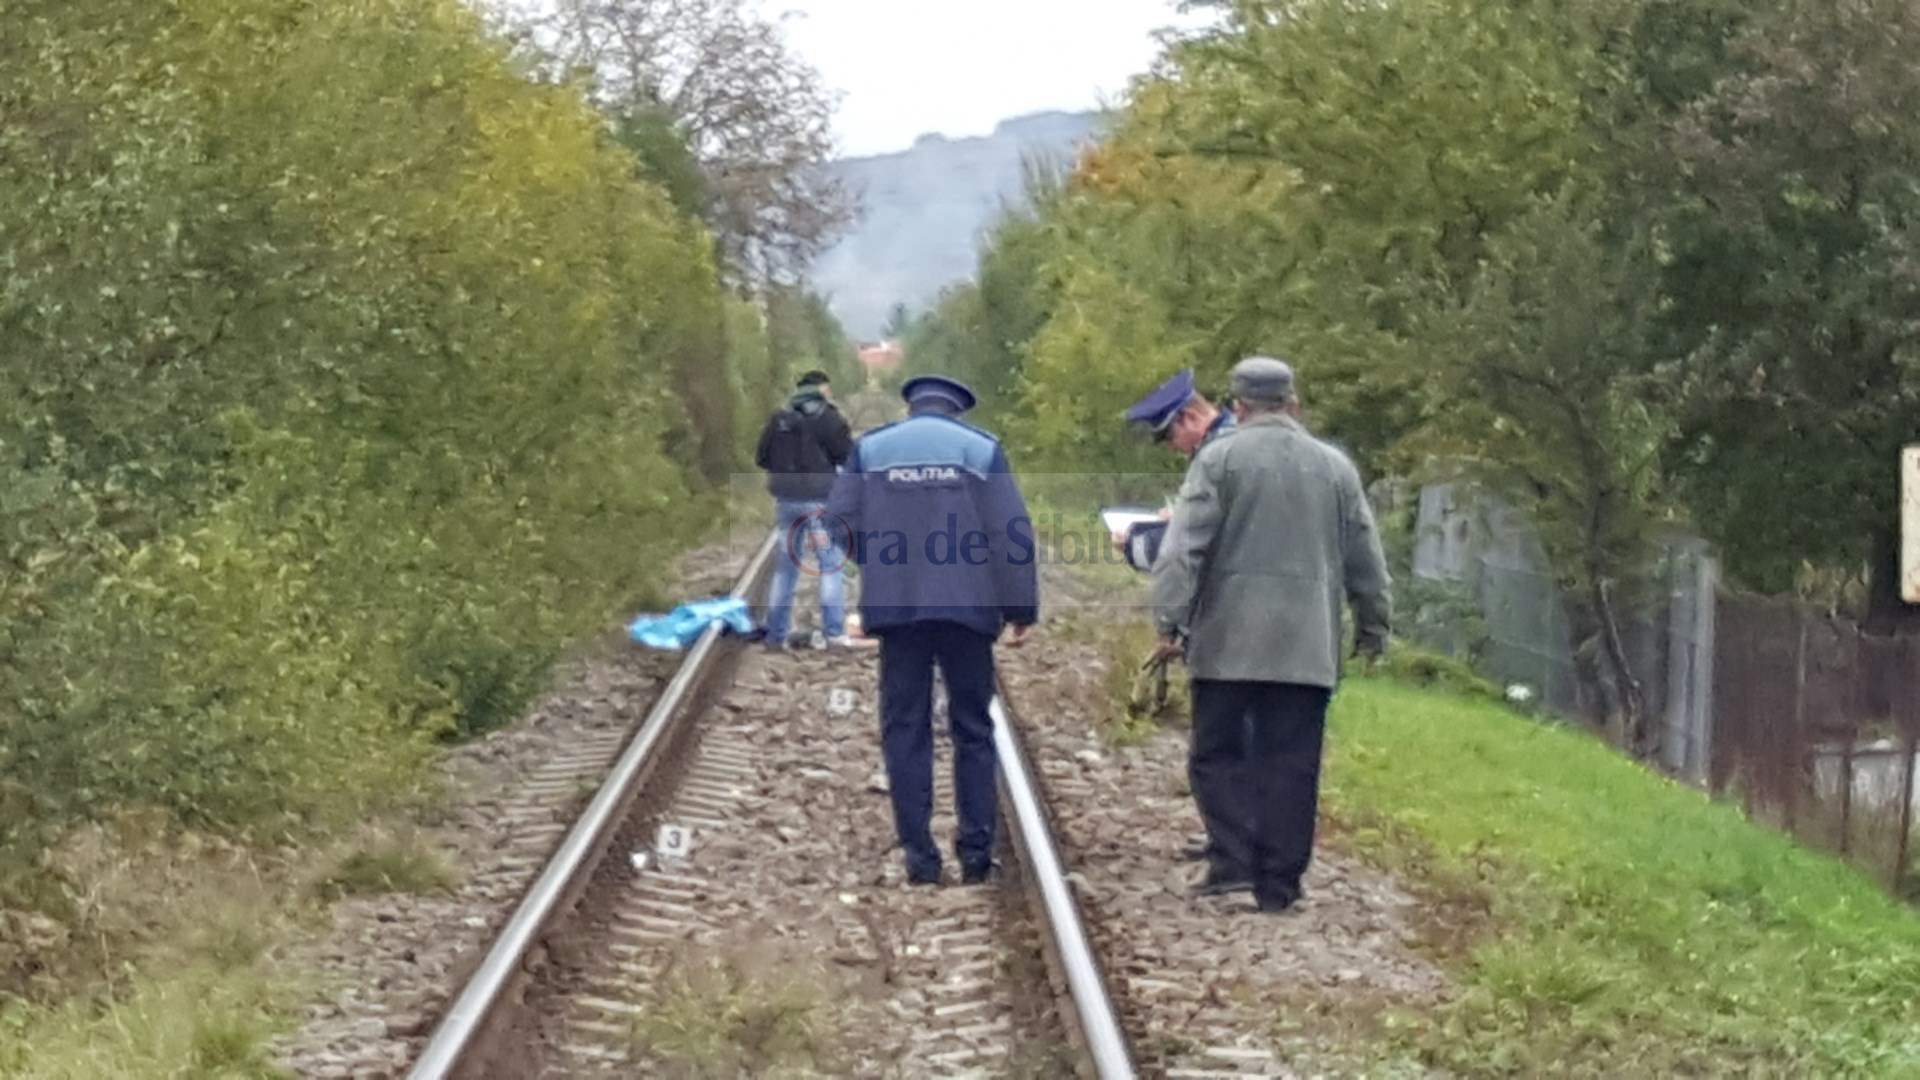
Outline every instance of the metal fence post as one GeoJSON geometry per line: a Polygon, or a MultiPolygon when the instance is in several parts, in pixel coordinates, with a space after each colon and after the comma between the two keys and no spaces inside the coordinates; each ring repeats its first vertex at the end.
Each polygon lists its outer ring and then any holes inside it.
{"type": "MultiPolygon", "coordinates": [[[[1891,888],[1898,894],[1907,876],[1912,847],[1916,770],[1920,765],[1920,700],[1908,694],[1904,700],[1905,709],[1897,719],[1906,736],[1899,810],[1900,823],[1894,863],[1890,876],[1891,888]]],[[[1903,645],[1907,654],[1904,670],[1910,680],[1920,682],[1920,638],[1908,638],[1903,645]]]]}
{"type": "Polygon", "coordinates": [[[1906,878],[1911,851],[1916,764],[1920,757],[1920,734],[1907,738],[1903,759],[1903,779],[1900,800],[1900,823],[1893,866],[1890,876],[1890,887],[1898,894],[1906,878]]]}
{"type": "Polygon", "coordinates": [[[1717,726],[1715,713],[1716,705],[1713,691],[1718,649],[1718,630],[1717,613],[1719,590],[1718,567],[1716,560],[1709,555],[1701,558],[1698,567],[1694,653],[1694,679],[1689,697],[1693,721],[1699,733],[1698,775],[1703,782],[1709,782],[1713,773],[1713,757],[1716,751],[1717,726]]]}
{"type": "Polygon", "coordinates": [[[1798,838],[1798,811],[1803,777],[1809,765],[1807,741],[1805,733],[1806,683],[1808,635],[1807,615],[1795,608],[1794,613],[1798,631],[1795,670],[1794,695],[1789,743],[1787,786],[1784,810],[1786,832],[1798,838]]]}
{"type": "Polygon", "coordinates": [[[1855,776],[1855,737],[1850,731],[1843,745],[1841,764],[1841,798],[1839,836],[1839,851],[1843,856],[1850,855],[1851,824],[1854,780],[1855,776]]]}

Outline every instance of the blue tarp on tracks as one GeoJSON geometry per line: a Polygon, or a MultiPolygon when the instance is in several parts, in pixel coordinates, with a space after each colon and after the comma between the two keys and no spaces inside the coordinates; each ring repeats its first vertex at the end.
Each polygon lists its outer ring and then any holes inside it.
{"type": "Polygon", "coordinates": [[[690,647],[711,624],[718,621],[737,634],[750,635],[756,629],[745,601],[738,597],[726,596],[683,603],[666,615],[650,614],[641,616],[628,626],[629,636],[637,643],[655,649],[677,651],[690,647]]]}

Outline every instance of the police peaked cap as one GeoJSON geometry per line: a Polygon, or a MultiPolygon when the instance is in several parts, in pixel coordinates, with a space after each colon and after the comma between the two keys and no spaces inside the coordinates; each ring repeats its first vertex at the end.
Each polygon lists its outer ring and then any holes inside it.
{"type": "Polygon", "coordinates": [[[921,375],[907,380],[902,387],[902,398],[910,403],[922,397],[934,397],[946,400],[963,412],[971,410],[978,400],[969,387],[954,379],[940,375],[921,375]]]}
{"type": "Polygon", "coordinates": [[[1128,409],[1125,417],[1128,422],[1143,424],[1156,433],[1166,429],[1184,407],[1197,396],[1193,369],[1185,369],[1174,375],[1128,409]]]}

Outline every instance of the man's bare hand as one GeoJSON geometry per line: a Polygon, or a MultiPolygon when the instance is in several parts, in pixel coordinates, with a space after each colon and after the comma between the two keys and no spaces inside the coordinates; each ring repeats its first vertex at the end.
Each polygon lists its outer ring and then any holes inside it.
{"type": "Polygon", "coordinates": [[[1170,662],[1184,657],[1184,646],[1177,637],[1169,635],[1161,638],[1155,649],[1149,658],[1149,663],[1170,662]]]}
{"type": "Polygon", "coordinates": [[[1031,624],[1012,625],[1007,643],[1010,648],[1017,648],[1024,646],[1028,639],[1033,628],[1031,624]]]}

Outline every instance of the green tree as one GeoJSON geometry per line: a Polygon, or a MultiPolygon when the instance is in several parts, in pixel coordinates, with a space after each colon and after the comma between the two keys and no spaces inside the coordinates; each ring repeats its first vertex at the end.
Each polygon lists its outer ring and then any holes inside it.
{"type": "Polygon", "coordinates": [[[1682,434],[1670,459],[1700,520],[1744,580],[1768,590],[1790,589],[1802,567],[1870,567],[1876,623],[1897,621],[1895,459],[1920,417],[1920,355],[1912,313],[1920,303],[1920,280],[1911,257],[1920,220],[1920,75],[1907,60],[1920,45],[1920,14],[1909,4],[1863,0],[1821,5],[1790,0],[1741,31],[1729,51],[1734,69],[1668,128],[1666,183],[1673,197],[1660,215],[1673,350],[1685,359],[1668,373],[1682,410],[1682,434]]]}
{"type": "Polygon", "coordinates": [[[1573,615],[1582,675],[1622,723],[1631,745],[1645,756],[1658,749],[1642,688],[1629,663],[1621,627],[1641,600],[1664,502],[1660,454],[1672,426],[1646,393],[1650,364],[1646,329],[1655,306],[1654,277],[1644,245],[1615,242],[1575,199],[1550,202],[1517,220],[1490,243],[1487,262],[1456,303],[1439,307],[1424,338],[1434,349],[1437,409],[1412,444],[1487,481],[1536,527],[1573,615]]]}
{"type": "Polygon", "coordinates": [[[659,584],[653,567],[703,526],[694,483],[732,446],[730,397],[689,397],[691,373],[729,385],[718,327],[725,309],[707,233],[646,180],[575,91],[530,83],[457,0],[374,0],[345,6],[286,0],[0,1],[0,338],[0,778],[0,849],[30,849],[69,822],[150,806],[204,826],[273,836],[352,817],[369,803],[407,789],[434,741],[502,723],[533,693],[556,649],[659,584]]]}

